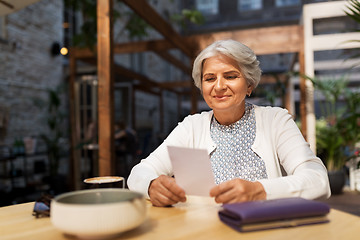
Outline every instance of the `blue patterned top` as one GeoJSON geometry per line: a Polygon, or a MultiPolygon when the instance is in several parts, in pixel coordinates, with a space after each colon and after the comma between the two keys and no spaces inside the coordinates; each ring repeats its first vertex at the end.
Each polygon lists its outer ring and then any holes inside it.
{"type": "Polygon", "coordinates": [[[253,104],[246,103],[244,116],[240,120],[228,126],[219,124],[215,118],[215,117],[212,118],[210,131],[211,137],[217,147],[211,154],[210,156],[212,167],[215,177],[216,184],[218,184],[235,178],[239,178],[250,181],[256,181],[262,179],[267,178],[265,163],[251,148],[254,142],[256,133],[256,122],[254,108],[253,104]]]}

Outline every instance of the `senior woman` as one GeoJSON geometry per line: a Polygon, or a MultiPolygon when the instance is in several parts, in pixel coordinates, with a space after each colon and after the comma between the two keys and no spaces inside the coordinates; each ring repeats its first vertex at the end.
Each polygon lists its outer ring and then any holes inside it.
{"type": "Polygon", "coordinates": [[[258,61],[253,51],[241,43],[233,40],[222,40],[213,43],[202,51],[197,57],[194,62],[192,74],[195,84],[200,90],[205,101],[212,111],[204,112],[186,117],[169,135],[157,149],[133,168],[128,180],[129,189],[142,192],[149,197],[154,206],[166,206],[186,201],[186,196],[184,190],[176,184],[166,146],[178,146],[192,148],[207,149],[217,185],[210,190],[209,195],[215,198],[216,203],[228,203],[299,196],[310,199],[330,196],[330,189],[326,169],[321,160],[314,155],[289,113],[284,109],[276,107],[260,107],[246,102],[246,96],[249,96],[259,83],[261,75],[258,61]],[[282,174],[282,168],[287,174],[282,174]]]}

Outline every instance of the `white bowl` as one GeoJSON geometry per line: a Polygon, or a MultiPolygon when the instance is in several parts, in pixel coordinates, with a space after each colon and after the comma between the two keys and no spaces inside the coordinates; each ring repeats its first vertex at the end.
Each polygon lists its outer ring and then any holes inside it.
{"type": "Polygon", "coordinates": [[[103,189],[99,189],[83,190],[66,193],[55,197],[51,203],[51,221],[54,226],[66,234],[74,235],[80,238],[95,239],[107,238],[120,233],[134,228],[140,225],[146,219],[146,205],[144,196],[140,193],[124,189],[108,188],[103,189]]]}

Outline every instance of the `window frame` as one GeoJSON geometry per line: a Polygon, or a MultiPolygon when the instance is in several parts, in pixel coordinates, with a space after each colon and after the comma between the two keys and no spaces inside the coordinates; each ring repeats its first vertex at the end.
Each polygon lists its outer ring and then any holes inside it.
{"type": "Polygon", "coordinates": [[[287,7],[300,6],[301,4],[301,0],[275,0],[275,6],[278,8],[287,7]],[[280,5],[279,6],[280,1],[281,3],[286,2],[287,2],[287,3],[280,5]],[[294,3],[292,2],[296,1],[298,2],[294,3]]]}
{"type": "MultiPolygon", "coordinates": [[[[201,6],[199,9],[200,4],[201,3],[199,2],[203,0],[196,0],[195,3],[196,9],[202,13],[202,14],[207,15],[215,15],[219,14],[219,0],[206,0],[208,1],[212,1],[212,3],[207,5],[212,5],[211,7],[201,9],[201,6]]],[[[206,5],[202,5],[205,6],[207,6],[206,5]]]]}
{"type": "Polygon", "coordinates": [[[253,8],[254,7],[246,8],[247,9],[242,8],[243,5],[242,4],[244,0],[239,0],[237,1],[238,7],[237,6],[238,12],[256,11],[262,10],[263,8],[263,0],[256,0],[259,2],[256,2],[253,0],[246,0],[246,1],[249,5],[250,6],[254,6],[252,5],[256,6],[259,5],[259,7],[253,8]],[[255,2],[256,3],[256,5],[252,4],[255,2]]]}

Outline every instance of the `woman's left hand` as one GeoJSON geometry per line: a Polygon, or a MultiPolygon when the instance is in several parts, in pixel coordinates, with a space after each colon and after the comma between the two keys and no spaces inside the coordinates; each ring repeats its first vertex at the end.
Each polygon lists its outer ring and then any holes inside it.
{"type": "Polygon", "coordinates": [[[266,193],[261,183],[259,182],[252,182],[240,179],[234,179],[222,183],[214,187],[210,191],[210,196],[215,198],[216,203],[229,203],[242,202],[258,200],[266,200],[266,193]]]}

